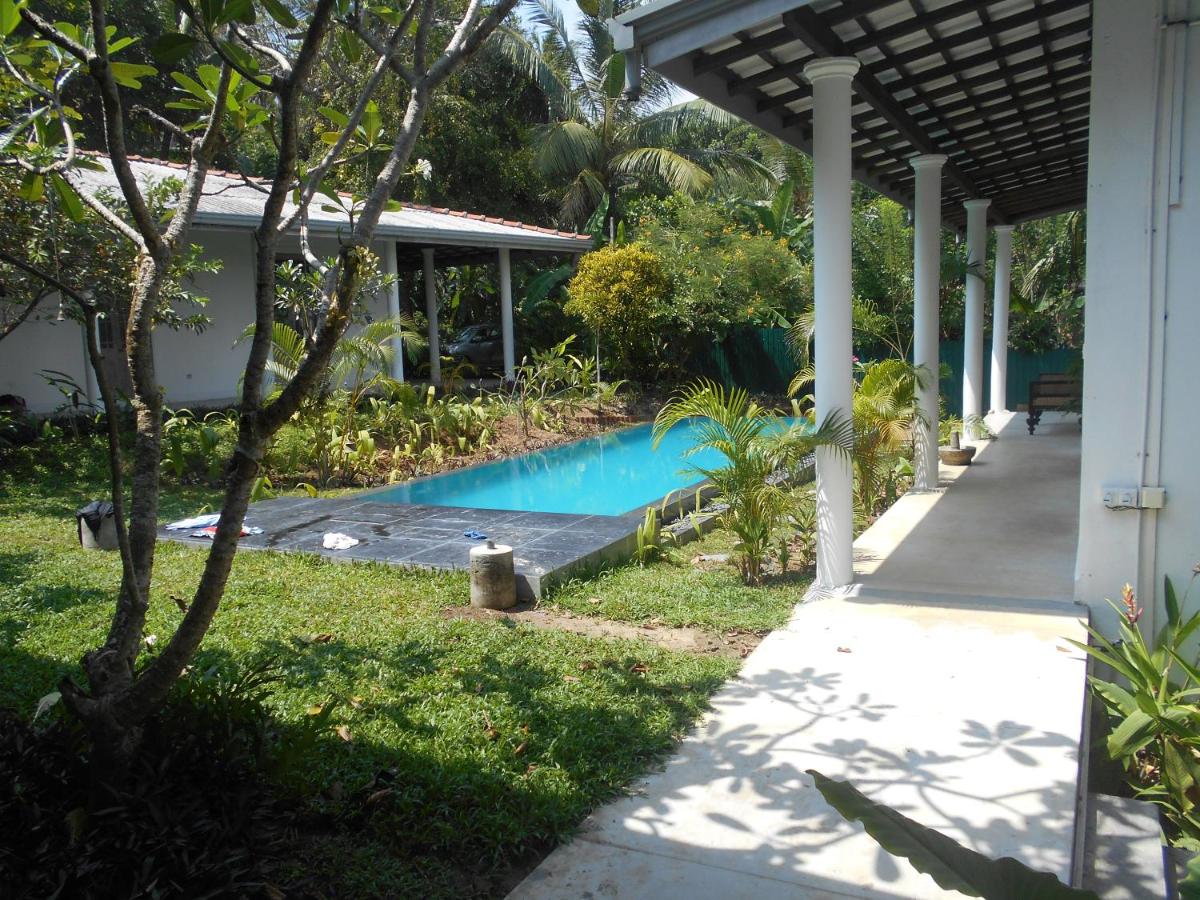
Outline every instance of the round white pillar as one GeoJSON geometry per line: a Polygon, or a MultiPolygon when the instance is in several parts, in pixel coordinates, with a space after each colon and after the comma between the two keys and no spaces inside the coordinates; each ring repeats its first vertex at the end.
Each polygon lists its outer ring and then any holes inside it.
{"type": "Polygon", "coordinates": [[[504,376],[507,381],[512,381],[515,376],[515,345],[514,340],[510,248],[499,248],[498,268],[501,309],[501,326],[504,368],[504,376]]]}
{"type": "MultiPolygon", "coordinates": [[[[832,413],[850,421],[852,404],[851,230],[851,134],[852,80],[861,65],[855,57],[836,57],[808,62],[803,73],[813,86],[813,168],[816,413],[819,425],[832,413]]],[[[817,586],[836,589],[853,581],[853,523],[852,472],[848,461],[831,449],[819,448],[816,455],[817,586]]]]}
{"type": "Polygon", "coordinates": [[[434,248],[422,248],[426,315],[428,320],[428,340],[430,359],[430,380],[432,384],[441,386],[440,345],[438,326],[438,309],[434,263],[434,248]]]}
{"type": "Polygon", "coordinates": [[[1007,376],[1007,358],[1009,327],[1012,238],[1014,225],[1001,225],[995,227],[996,234],[992,347],[991,354],[990,411],[996,413],[1007,412],[1006,380],[1007,376]]]}
{"type": "Polygon", "coordinates": [[[963,385],[963,411],[964,429],[968,437],[976,438],[976,429],[969,424],[970,420],[982,415],[983,347],[983,325],[986,294],[987,212],[990,200],[974,199],[963,202],[967,215],[967,245],[969,269],[965,277],[964,358],[963,385]]]}
{"type": "Polygon", "coordinates": [[[941,170],[948,157],[938,154],[924,154],[909,160],[915,172],[914,232],[914,365],[925,370],[925,384],[918,392],[918,405],[925,421],[917,425],[915,442],[916,470],[915,488],[919,490],[933,490],[938,486],[939,356],[939,296],[941,253],[941,170]]]}
{"type": "MultiPolygon", "coordinates": [[[[397,336],[392,339],[391,377],[398,382],[404,382],[403,339],[397,336]]],[[[387,240],[384,246],[384,256],[383,260],[385,274],[395,277],[399,275],[395,241],[387,240]]],[[[400,287],[398,278],[389,286],[387,298],[389,316],[394,322],[400,315],[400,287]]]]}

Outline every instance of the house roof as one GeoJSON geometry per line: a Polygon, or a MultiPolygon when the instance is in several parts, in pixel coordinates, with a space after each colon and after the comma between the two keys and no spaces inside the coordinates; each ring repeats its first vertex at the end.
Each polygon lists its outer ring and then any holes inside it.
{"type": "Polygon", "coordinates": [[[735,4],[717,0],[655,0],[611,22],[618,48],[638,50],[646,64],[695,94],[807,152],[812,148],[812,92],[802,73],[807,62],[826,56],[855,56],[862,62],[854,81],[853,152],[855,178],[910,207],[914,176],[908,159],[922,153],[944,153],[950,157],[943,171],[943,216],[949,225],[963,224],[962,200],[989,197],[991,221],[1016,223],[1085,204],[1090,87],[1091,0],[749,0],[735,4]]]}
{"type": "MultiPolygon", "coordinates": [[[[498,247],[533,254],[586,252],[594,243],[590,236],[470,212],[433,207],[405,202],[401,210],[383,212],[376,233],[377,238],[396,240],[398,263],[402,269],[420,267],[422,248],[434,247],[436,263],[443,266],[490,259],[498,247]]],[[[267,195],[253,181],[235,173],[210,170],[194,221],[197,226],[250,230],[258,225],[267,195]]],[[[179,178],[186,168],[185,164],[132,156],[131,165],[138,180],[179,178]]],[[[346,215],[322,209],[322,197],[310,204],[309,231],[329,235],[349,230],[346,215]]],[[[93,191],[105,189],[119,194],[119,188],[108,157],[96,156],[104,170],[78,169],[78,178],[93,191]]],[[[287,211],[295,209],[289,201],[287,211]]]]}

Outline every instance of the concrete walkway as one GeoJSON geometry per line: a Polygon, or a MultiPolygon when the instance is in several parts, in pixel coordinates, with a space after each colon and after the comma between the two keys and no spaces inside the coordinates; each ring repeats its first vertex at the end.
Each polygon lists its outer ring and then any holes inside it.
{"type": "Polygon", "coordinates": [[[902,898],[947,896],[929,879],[882,851],[858,826],[845,823],[823,800],[805,773],[810,768],[852,783],[874,797],[992,857],[1009,855],[1070,881],[1075,870],[1078,764],[1083,714],[1084,662],[1060,638],[1083,638],[1078,609],[1068,602],[1073,567],[1078,475],[1078,427],[1046,418],[1035,437],[1026,437],[1020,419],[997,422],[1002,438],[982,448],[977,466],[949,478],[945,491],[905,497],[856,543],[863,584],[836,596],[815,597],[798,607],[787,627],[771,634],[747,660],[742,673],[715,696],[712,711],[663,770],[647,779],[634,793],[595,812],[574,841],[558,849],[509,896],[526,900],[573,898],[759,898],[834,897],[902,898]]]}

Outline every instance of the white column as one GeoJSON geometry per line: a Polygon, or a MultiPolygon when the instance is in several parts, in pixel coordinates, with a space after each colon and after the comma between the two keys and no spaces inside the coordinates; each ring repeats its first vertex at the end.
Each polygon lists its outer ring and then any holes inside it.
{"type": "Polygon", "coordinates": [[[501,325],[505,380],[512,381],[515,376],[515,346],[514,342],[510,250],[506,248],[500,248],[498,266],[501,309],[501,325]]]}
{"type": "MultiPolygon", "coordinates": [[[[99,396],[97,376],[92,364],[88,343],[87,325],[86,320],[81,326],[81,336],[83,347],[83,367],[85,386],[85,398],[92,412],[99,408],[99,396]]],[[[96,317],[93,321],[96,332],[96,342],[99,347],[99,321],[96,317]]]]}
{"type": "Polygon", "coordinates": [[[1001,225],[995,227],[996,237],[992,348],[991,357],[990,411],[998,413],[1007,411],[1006,389],[1012,246],[1013,225],[1001,225]]]}
{"type": "MultiPolygon", "coordinates": [[[[404,382],[403,340],[398,336],[392,339],[391,377],[398,382],[404,382]]],[[[385,274],[395,277],[398,276],[398,266],[395,242],[388,239],[385,243],[383,260],[385,274]]],[[[398,277],[388,288],[388,316],[395,321],[400,315],[400,287],[398,277]]]]}
{"type": "Polygon", "coordinates": [[[938,486],[939,354],[939,295],[941,252],[941,169],[947,159],[946,155],[924,154],[910,160],[915,173],[914,235],[914,364],[925,369],[926,384],[918,393],[918,405],[925,419],[924,423],[918,426],[915,444],[916,456],[916,489],[933,490],[938,486]]]}
{"type": "Polygon", "coordinates": [[[967,246],[969,270],[965,277],[964,360],[963,385],[963,417],[966,436],[974,439],[976,429],[967,424],[969,420],[982,414],[983,342],[983,325],[986,290],[987,212],[990,200],[974,199],[963,202],[967,215],[967,246]]]}
{"type": "MultiPolygon", "coordinates": [[[[852,404],[851,224],[851,131],[852,79],[860,65],[855,57],[818,59],[805,66],[804,75],[812,83],[814,100],[813,139],[813,169],[816,413],[819,425],[832,413],[849,422],[852,404]]],[[[817,450],[816,510],[817,514],[817,585],[826,588],[845,586],[853,580],[853,520],[852,473],[848,461],[827,447],[817,450]]]]}
{"type": "Polygon", "coordinates": [[[438,332],[438,311],[433,248],[422,248],[426,314],[428,321],[428,342],[430,358],[430,380],[432,384],[441,386],[440,355],[440,344],[438,332]]]}

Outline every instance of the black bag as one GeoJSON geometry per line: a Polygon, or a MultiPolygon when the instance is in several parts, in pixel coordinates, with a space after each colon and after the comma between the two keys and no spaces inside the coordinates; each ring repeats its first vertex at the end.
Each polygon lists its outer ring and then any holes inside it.
{"type": "Polygon", "coordinates": [[[111,501],[93,501],[75,511],[80,545],[93,549],[111,549],[107,545],[110,541],[110,533],[115,537],[114,507],[111,501]],[[85,524],[91,537],[89,541],[84,535],[85,524]]]}

